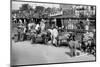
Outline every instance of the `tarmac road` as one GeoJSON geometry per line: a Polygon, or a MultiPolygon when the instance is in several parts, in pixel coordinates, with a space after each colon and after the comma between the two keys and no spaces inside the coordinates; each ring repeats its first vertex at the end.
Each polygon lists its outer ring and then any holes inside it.
{"type": "Polygon", "coordinates": [[[81,53],[80,54],[79,56],[71,57],[70,57],[69,53],[70,51],[68,47],[55,47],[51,45],[37,44],[31,44],[30,41],[19,42],[15,43],[16,42],[12,41],[12,45],[11,60],[11,64],[14,65],[20,65],[35,64],[39,64],[52,63],[56,63],[67,62],[71,62],[84,61],[88,61],[95,60],[95,57],[92,55],[88,55],[81,52],[77,50],[77,52],[81,53]]]}

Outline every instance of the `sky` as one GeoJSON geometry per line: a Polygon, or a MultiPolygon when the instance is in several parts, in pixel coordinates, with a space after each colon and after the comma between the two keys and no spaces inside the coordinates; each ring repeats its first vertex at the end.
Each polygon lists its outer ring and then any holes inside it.
{"type": "Polygon", "coordinates": [[[37,6],[44,6],[45,8],[49,7],[53,8],[54,7],[59,8],[61,6],[58,4],[52,4],[40,3],[28,2],[24,2],[12,1],[12,10],[18,10],[20,6],[21,8],[22,4],[28,4],[32,6],[34,8],[37,6]]]}

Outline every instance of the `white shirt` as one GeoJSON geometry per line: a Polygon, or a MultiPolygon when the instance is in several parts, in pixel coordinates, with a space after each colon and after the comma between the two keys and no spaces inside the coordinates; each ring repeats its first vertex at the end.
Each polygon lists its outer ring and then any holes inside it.
{"type": "Polygon", "coordinates": [[[52,31],[52,29],[48,29],[48,30],[51,34],[52,37],[55,38],[58,36],[58,30],[57,29],[53,29],[52,31]]]}
{"type": "Polygon", "coordinates": [[[74,27],[72,23],[69,23],[68,28],[69,29],[73,29],[73,27],[74,27]]]}
{"type": "Polygon", "coordinates": [[[85,27],[85,30],[89,30],[89,26],[87,24],[85,27]]]}
{"type": "Polygon", "coordinates": [[[38,23],[35,28],[37,31],[39,27],[40,27],[38,23]]]}
{"type": "Polygon", "coordinates": [[[54,28],[52,31],[52,34],[55,39],[58,35],[58,30],[54,28]]]}
{"type": "Polygon", "coordinates": [[[45,23],[43,22],[41,22],[40,25],[42,32],[45,28],[45,23]]]}
{"type": "Polygon", "coordinates": [[[55,43],[56,45],[57,41],[55,38],[58,36],[58,30],[57,29],[53,29],[52,31],[52,29],[48,29],[49,32],[51,32],[51,38],[53,38],[53,43],[55,43]]]}
{"type": "Polygon", "coordinates": [[[33,25],[34,27],[35,25],[35,23],[29,23],[28,25],[29,31],[33,25]]]}

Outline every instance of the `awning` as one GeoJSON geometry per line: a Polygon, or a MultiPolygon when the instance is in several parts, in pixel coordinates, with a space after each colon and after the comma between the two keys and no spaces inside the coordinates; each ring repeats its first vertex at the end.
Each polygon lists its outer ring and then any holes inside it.
{"type": "Polygon", "coordinates": [[[55,16],[51,16],[50,18],[78,18],[78,17],[70,15],[59,15],[55,16]]]}
{"type": "Polygon", "coordinates": [[[83,18],[71,15],[59,15],[55,16],[48,17],[50,18],[54,18],[67,19],[73,19],[82,20],[86,20],[88,18],[90,20],[96,20],[96,18],[90,17],[85,17],[83,18]]]}

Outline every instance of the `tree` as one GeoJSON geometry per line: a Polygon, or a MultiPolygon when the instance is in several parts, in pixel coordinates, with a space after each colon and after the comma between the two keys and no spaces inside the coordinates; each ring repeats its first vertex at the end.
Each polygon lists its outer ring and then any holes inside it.
{"type": "Polygon", "coordinates": [[[45,8],[46,7],[40,6],[36,6],[35,9],[35,13],[40,13],[44,12],[45,8]]]}
{"type": "Polygon", "coordinates": [[[41,6],[36,6],[35,8],[35,12],[39,17],[43,17],[42,16],[45,10],[45,7],[41,6]]]}
{"type": "Polygon", "coordinates": [[[22,4],[22,7],[21,5],[20,10],[24,11],[25,10],[33,10],[32,6],[31,6],[28,4],[22,4]]]}
{"type": "Polygon", "coordinates": [[[49,7],[45,9],[46,14],[47,13],[51,13],[51,8],[49,7]]]}
{"type": "Polygon", "coordinates": [[[33,7],[28,4],[22,4],[22,5],[19,9],[20,13],[21,11],[20,15],[22,15],[22,17],[30,17],[30,14],[31,16],[33,11],[34,13],[34,9],[32,8],[33,7]]]}

